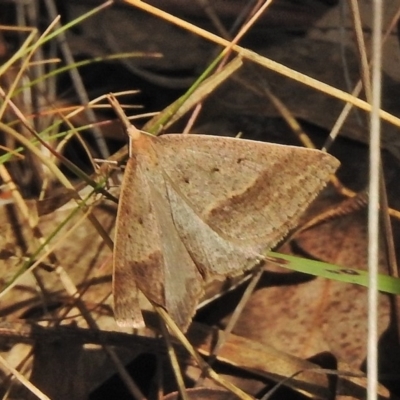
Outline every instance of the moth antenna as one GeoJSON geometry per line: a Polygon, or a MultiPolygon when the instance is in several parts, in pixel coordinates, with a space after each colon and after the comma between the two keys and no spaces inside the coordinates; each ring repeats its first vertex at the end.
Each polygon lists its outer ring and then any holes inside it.
{"type": "Polygon", "coordinates": [[[126,131],[127,130],[128,130],[131,124],[128,118],[122,108],[119,102],[115,96],[114,94],[110,93],[107,97],[108,100],[111,106],[114,110],[118,117],[122,123],[126,131]]]}
{"type": "Polygon", "coordinates": [[[129,139],[129,157],[132,157],[132,141],[138,140],[141,135],[140,130],[137,129],[129,120],[115,95],[110,93],[107,97],[110,104],[113,109],[122,123],[125,129],[129,139]]]}

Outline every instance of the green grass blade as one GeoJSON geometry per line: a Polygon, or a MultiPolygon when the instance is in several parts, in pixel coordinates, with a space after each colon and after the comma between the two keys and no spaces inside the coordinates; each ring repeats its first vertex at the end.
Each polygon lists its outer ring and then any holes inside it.
{"type": "MultiPolygon", "coordinates": [[[[369,275],[367,271],[346,267],[336,265],[314,260],[307,259],[274,252],[268,252],[267,260],[282,267],[290,269],[294,271],[300,272],[332,280],[355,284],[368,287],[368,281],[369,275]]],[[[381,274],[378,274],[378,290],[382,292],[393,294],[400,294],[400,279],[381,274]]]]}

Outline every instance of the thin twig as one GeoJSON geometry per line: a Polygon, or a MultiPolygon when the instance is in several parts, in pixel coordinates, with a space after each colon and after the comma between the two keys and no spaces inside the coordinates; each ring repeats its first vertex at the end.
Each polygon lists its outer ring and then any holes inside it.
{"type": "Polygon", "coordinates": [[[369,193],[370,198],[368,212],[368,266],[369,270],[368,291],[368,340],[367,363],[368,379],[367,388],[368,386],[367,395],[368,400],[376,400],[378,387],[378,351],[377,347],[378,339],[378,284],[377,279],[379,263],[379,204],[380,182],[380,123],[379,112],[381,104],[381,88],[382,40],[382,17],[383,5],[382,0],[375,0],[373,3],[373,24],[372,47],[372,72],[370,130],[370,170],[369,193]]]}

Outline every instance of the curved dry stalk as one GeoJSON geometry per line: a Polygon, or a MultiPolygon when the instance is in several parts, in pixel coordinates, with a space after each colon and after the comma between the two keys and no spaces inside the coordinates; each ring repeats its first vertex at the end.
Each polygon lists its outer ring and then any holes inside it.
{"type": "Polygon", "coordinates": [[[222,378],[207,364],[196,350],[190,343],[186,337],[171,318],[168,314],[162,307],[155,305],[154,306],[155,309],[165,323],[169,328],[173,334],[185,348],[189,353],[195,360],[202,371],[205,375],[214,380],[214,381],[233,393],[239,398],[243,400],[252,400],[253,398],[234,385],[222,378]]]}
{"type": "Polygon", "coordinates": [[[12,373],[18,380],[23,385],[41,400],[52,400],[42,392],[34,385],[19,372],[19,371],[14,368],[0,355],[0,364],[2,365],[12,373]]]}

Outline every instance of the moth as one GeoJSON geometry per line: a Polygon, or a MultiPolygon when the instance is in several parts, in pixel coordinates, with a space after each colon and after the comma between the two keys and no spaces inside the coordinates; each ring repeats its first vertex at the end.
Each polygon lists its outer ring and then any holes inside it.
{"type": "Polygon", "coordinates": [[[113,281],[114,311],[117,323],[123,326],[140,327],[144,324],[138,301],[139,290],[153,303],[163,307],[182,330],[186,330],[202,297],[205,281],[240,275],[262,260],[265,253],[276,245],[298,222],[300,216],[339,166],[338,160],[332,156],[317,150],[233,138],[201,135],[166,134],[159,137],[144,134],[132,126],[129,128],[131,153],[125,170],[118,207],[113,260],[113,281]]]}

